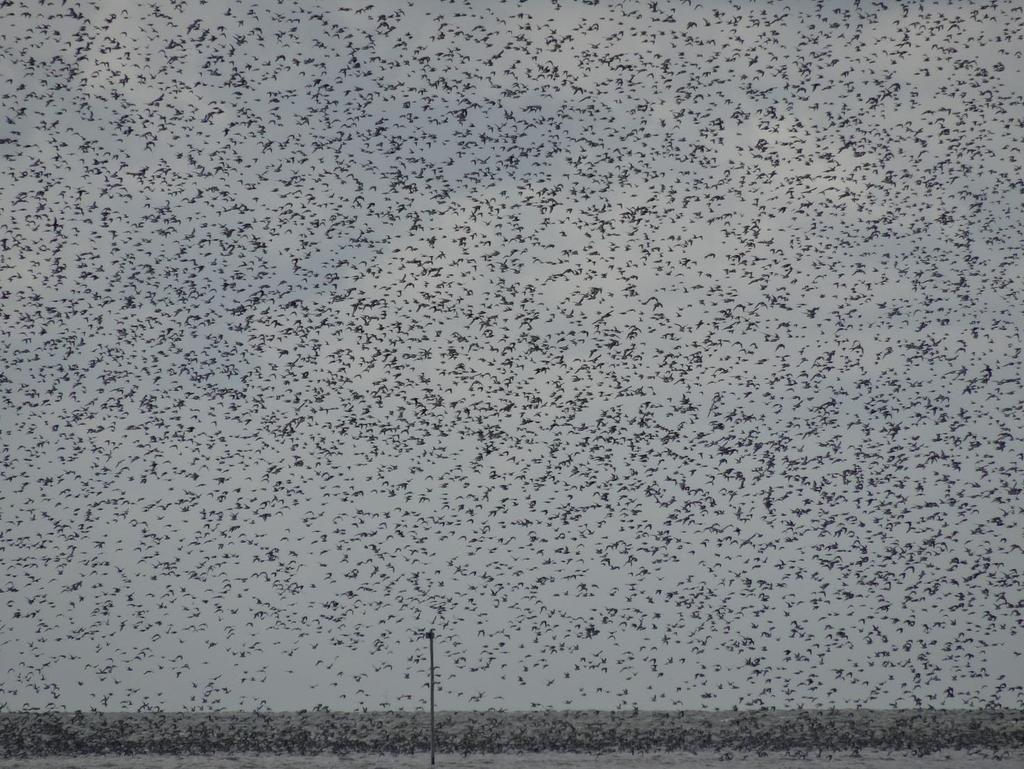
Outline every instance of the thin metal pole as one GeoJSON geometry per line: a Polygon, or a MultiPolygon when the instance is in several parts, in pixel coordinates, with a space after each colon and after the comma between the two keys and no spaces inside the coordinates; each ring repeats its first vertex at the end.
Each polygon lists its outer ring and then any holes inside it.
{"type": "Polygon", "coordinates": [[[428,631],[429,647],[430,681],[430,739],[431,765],[435,765],[435,722],[434,709],[435,705],[434,696],[434,630],[428,631]]]}

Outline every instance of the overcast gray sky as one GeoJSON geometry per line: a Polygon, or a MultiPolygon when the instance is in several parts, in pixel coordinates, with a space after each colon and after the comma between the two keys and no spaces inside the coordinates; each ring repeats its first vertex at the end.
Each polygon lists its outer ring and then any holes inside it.
{"type": "Polygon", "coordinates": [[[351,3],[15,3],[0,9],[0,311],[2,471],[0,478],[0,700],[9,708],[417,708],[426,704],[423,629],[437,629],[441,708],[1022,705],[1021,290],[1024,7],[1016,3],[351,3]]]}

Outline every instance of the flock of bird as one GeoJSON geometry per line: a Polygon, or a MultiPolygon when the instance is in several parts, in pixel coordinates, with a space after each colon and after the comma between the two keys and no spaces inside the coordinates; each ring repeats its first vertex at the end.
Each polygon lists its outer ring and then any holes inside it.
{"type": "MultiPolygon", "coordinates": [[[[789,759],[857,757],[870,761],[872,755],[935,756],[947,762],[955,757],[975,767],[1012,766],[1024,747],[1024,712],[996,708],[982,711],[928,710],[657,711],[544,710],[509,712],[442,712],[436,716],[435,742],[437,753],[448,754],[441,763],[451,765],[453,754],[520,754],[526,765],[537,765],[530,755],[540,752],[603,754],[713,753],[723,760],[752,758],[784,755],[789,759]]],[[[47,712],[0,714],[0,760],[102,754],[107,762],[112,755],[186,754],[195,766],[197,755],[254,754],[325,756],[341,754],[422,754],[430,749],[430,716],[423,712],[345,712],[317,709],[286,712],[47,712]]],[[[506,761],[490,758],[488,764],[507,765],[506,761]]],[[[561,757],[562,765],[571,765],[575,758],[561,757]]]]}
{"type": "Polygon", "coordinates": [[[0,5],[0,632],[0,706],[17,709],[421,708],[426,700],[426,628],[437,631],[439,707],[971,707],[1024,705],[1024,575],[1021,342],[1024,217],[1024,8],[1012,2],[459,2],[375,2],[344,7],[290,0],[129,4],[11,0],[0,5]]]}

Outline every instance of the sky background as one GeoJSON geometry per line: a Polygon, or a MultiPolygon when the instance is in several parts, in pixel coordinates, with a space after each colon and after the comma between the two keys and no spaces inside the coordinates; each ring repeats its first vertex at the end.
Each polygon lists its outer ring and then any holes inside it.
{"type": "Polygon", "coordinates": [[[965,707],[1024,705],[1021,367],[1024,7],[1011,3],[432,2],[428,3],[14,3],[0,7],[0,669],[4,708],[417,708],[426,705],[425,628],[436,628],[440,708],[965,707]]]}

